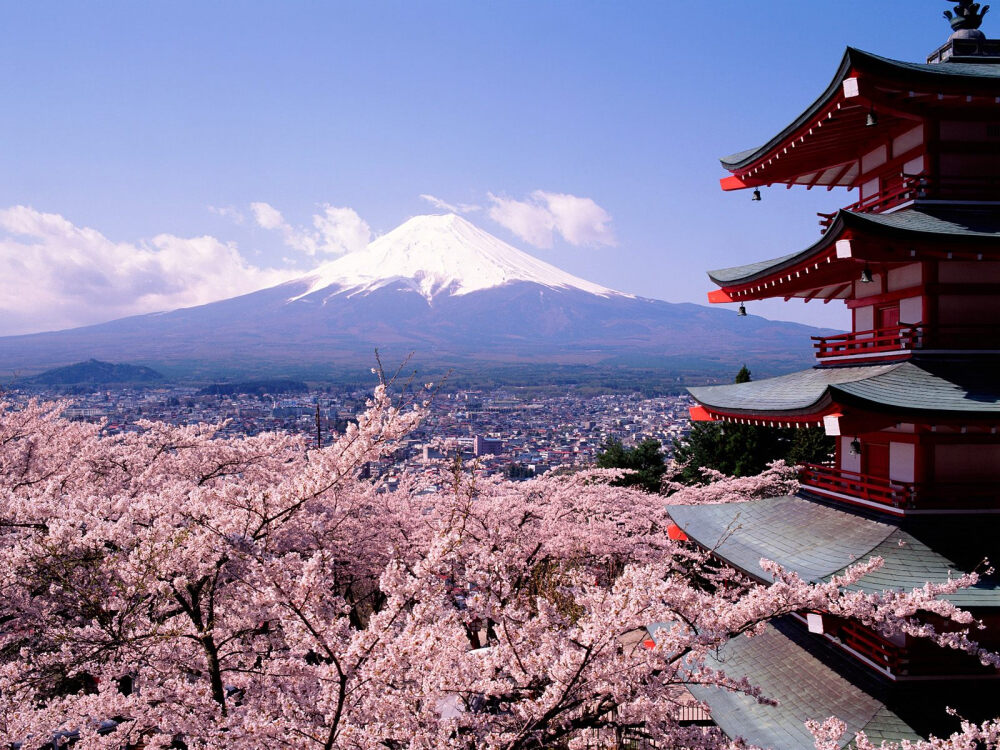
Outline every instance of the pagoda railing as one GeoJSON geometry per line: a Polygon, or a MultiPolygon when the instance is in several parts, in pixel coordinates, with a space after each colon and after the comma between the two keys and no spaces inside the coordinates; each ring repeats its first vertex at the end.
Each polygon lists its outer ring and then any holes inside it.
{"type": "Polygon", "coordinates": [[[904,325],[894,327],[857,331],[826,337],[812,337],[817,358],[839,357],[860,354],[875,354],[885,352],[907,351],[921,346],[925,327],[921,325],[904,325]]]}
{"type": "Polygon", "coordinates": [[[933,326],[917,323],[884,328],[857,331],[826,337],[812,337],[817,359],[837,358],[859,355],[893,354],[906,355],[913,350],[921,349],[964,350],[1000,350],[1000,329],[994,325],[964,326],[933,326]]]}
{"type": "MultiPolygon", "coordinates": [[[[935,177],[924,175],[903,175],[899,182],[884,188],[880,191],[845,207],[845,211],[865,213],[880,213],[911,201],[920,200],[979,201],[1000,202],[1000,176],[952,177],[935,177]]],[[[819,212],[821,232],[826,233],[838,212],[828,213],[819,212]]]]}
{"type": "Polygon", "coordinates": [[[898,509],[912,508],[915,504],[916,492],[915,485],[843,470],[828,466],[813,464],[800,464],[799,469],[799,481],[805,489],[825,490],[898,509]]]}
{"type": "Polygon", "coordinates": [[[903,651],[889,640],[851,620],[843,620],[838,633],[839,638],[844,645],[861,654],[882,668],[894,674],[898,674],[903,660],[903,651]]]}
{"type": "Polygon", "coordinates": [[[800,485],[807,490],[825,491],[901,510],[1000,510],[1000,488],[994,480],[942,481],[913,483],[897,481],[845,470],[826,465],[800,464],[798,468],[800,485]]]}

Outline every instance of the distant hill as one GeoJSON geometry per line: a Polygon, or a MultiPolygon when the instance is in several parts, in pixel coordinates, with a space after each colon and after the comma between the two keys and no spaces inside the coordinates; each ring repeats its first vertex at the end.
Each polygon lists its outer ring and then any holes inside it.
{"type": "Polygon", "coordinates": [[[87,361],[45,371],[27,380],[28,383],[36,385],[66,385],[89,384],[101,385],[112,384],[146,384],[162,381],[164,376],[152,368],[121,363],[112,363],[91,359],[87,361]]]}
{"type": "Polygon", "coordinates": [[[287,378],[310,381],[367,371],[373,364],[376,347],[390,369],[414,353],[407,367],[426,373],[452,370],[460,378],[503,370],[577,367],[590,371],[652,370],[665,383],[709,376],[728,380],[745,363],[758,375],[784,373],[813,365],[811,337],[832,332],[693,304],[675,304],[622,293],[573,276],[509,245],[455,215],[415,217],[372,242],[365,250],[349,253],[285,284],[196,307],[132,317],[70,330],[0,338],[0,372],[33,372],[92,356],[109,358],[123,351],[175,377],[204,382],[287,378]]]}
{"type": "Polygon", "coordinates": [[[272,379],[270,380],[258,380],[235,383],[219,383],[208,386],[199,390],[196,395],[232,395],[236,394],[259,395],[267,394],[278,395],[305,394],[309,391],[308,385],[302,381],[283,379],[272,379]]]}

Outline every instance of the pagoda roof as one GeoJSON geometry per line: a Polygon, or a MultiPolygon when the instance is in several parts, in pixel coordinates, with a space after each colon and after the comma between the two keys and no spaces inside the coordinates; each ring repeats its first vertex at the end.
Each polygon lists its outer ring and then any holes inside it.
{"type": "MultiPolygon", "coordinates": [[[[805,152],[813,150],[806,139],[811,136],[820,150],[829,148],[830,138],[847,146],[844,154],[857,154],[871,138],[864,133],[864,115],[878,98],[885,108],[886,120],[879,123],[891,127],[920,119],[920,110],[938,100],[937,95],[921,101],[914,93],[959,96],[967,103],[969,95],[996,96],[1000,91],[1000,65],[954,62],[931,64],[897,61],[849,47],[829,85],[811,105],[787,126],[762,146],[741,151],[721,159],[722,166],[732,172],[750,177],[749,168],[765,166],[765,160],[773,160],[788,154],[788,146],[797,140],[805,152]],[[844,91],[844,81],[852,77],[871,81],[882,88],[867,88],[848,97],[844,91]],[[814,129],[824,124],[829,125],[822,140],[814,129]],[[844,143],[849,132],[851,144],[844,143]],[[892,106],[884,103],[887,98],[892,106]]],[[[730,187],[747,187],[752,185],[796,180],[803,170],[787,172],[776,168],[761,173],[753,182],[730,187]]],[[[844,172],[827,180],[815,180],[827,186],[849,184],[857,175],[844,172]]],[[[836,159],[830,164],[814,163],[816,168],[845,163],[836,159]]]]}
{"type": "MultiPolygon", "coordinates": [[[[769,559],[815,583],[826,582],[852,565],[874,556],[882,557],[884,564],[849,588],[870,593],[892,590],[921,588],[927,582],[944,583],[961,570],[957,564],[932,548],[933,536],[920,539],[896,525],[867,518],[797,496],[782,496],[743,502],[710,505],[670,506],[668,512],[675,523],[692,539],[735,567],[756,578],[768,581],[773,580],[760,566],[761,558],[769,559]]],[[[959,606],[969,608],[1000,608],[1000,582],[985,580],[944,598],[959,606]]]]}
{"type": "MultiPolygon", "coordinates": [[[[715,283],[725,288],[742,286],[784,274],[810,262],[836,260],[835,249],[837,241],[847,235],[856,238],[898,240],[913,244],[924,242],[933,245],[943,240],[965,247],[984,248],[988,245],[996,246],[1000,236],[1000,213],[995,208],[972,205],[922,205],[918,204],[890,213],[865,213],[842,210],[835,215],[826,233],[815,243],[801,251],[745,265],[709,271],[708,275],[715,283]]],[[[912,261],[912,258],[898,257],[897,262],[912,261]]]]}
{"type": "Polygon", "coordinates": [[[742,737],[757,746],[783,750],[799,750],[814,746],[814,739],[804,724],[811,719],[821,722],[832,715],[846,722],[846,731],[840,746],[848,745],[861,730],[877,745],[882,741],[921,740],[921,736],[905,721],[888,707],[868,680],[856,670],[842,669],[844,675],[826,664],[806,647],[803,636],[794,632],[787,624],[778,622],[767,626],[761,634],[751,637],[742,635],[730,641],[705,661],[707,665],[737,679],[744,676],[767,697],[777,701],[777,705],[764,705],[748,695],[712,686],[689,684],[688,689],[696,698],[709,705],[713,721],[730,737],[742,737]]]}
{"type": "Polygon", "coordinates": [[[768,379],[736,384],[688,388],[689,392],[704,407],[717,414],[730,417],[762,415],[769,417],[817,417],[833,412],[836,406],[852,406],[868,411],[913,417],[1000,417],[1000,363],[994,360],[977,360],[974,364],[961,360],[931,361],[911,360],[892,364],[829,368],[814,368],[768,379]]]}

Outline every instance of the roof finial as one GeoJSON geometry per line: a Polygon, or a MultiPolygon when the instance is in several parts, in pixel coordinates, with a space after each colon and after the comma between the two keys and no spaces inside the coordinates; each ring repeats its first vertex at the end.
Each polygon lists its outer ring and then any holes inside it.
{"type": "Polygon", "coordinates": [[[946,11],[942,14],[949,22],[954,32],[958,35],[966,37],[980,36],[981,32],[977,32],[982,22],[983,18],[991,6],[987,5],[981,8],[979,3],[971,0],[949,0],[949,2],[955,1],[954,13],[946,11]]]}

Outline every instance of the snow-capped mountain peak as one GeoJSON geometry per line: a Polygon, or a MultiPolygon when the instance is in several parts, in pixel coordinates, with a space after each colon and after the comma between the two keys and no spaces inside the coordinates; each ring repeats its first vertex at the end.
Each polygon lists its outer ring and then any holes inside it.
{"type": "Polygon", "coordinates": [[[363,294],[392,283],[405,282],[429,301],[439,294],[462,295],[519,281],[531,282],[554,288],[573,288],[601,296],[631,297],[622,293],[581,279],[533,257],[480,229],[464,218],[454,214],[416,216],[372,242],[363,250],[349,254],[320,267],[303,278],[309,285],[302,297],[327,288],[333,293],[363,294]]]}

